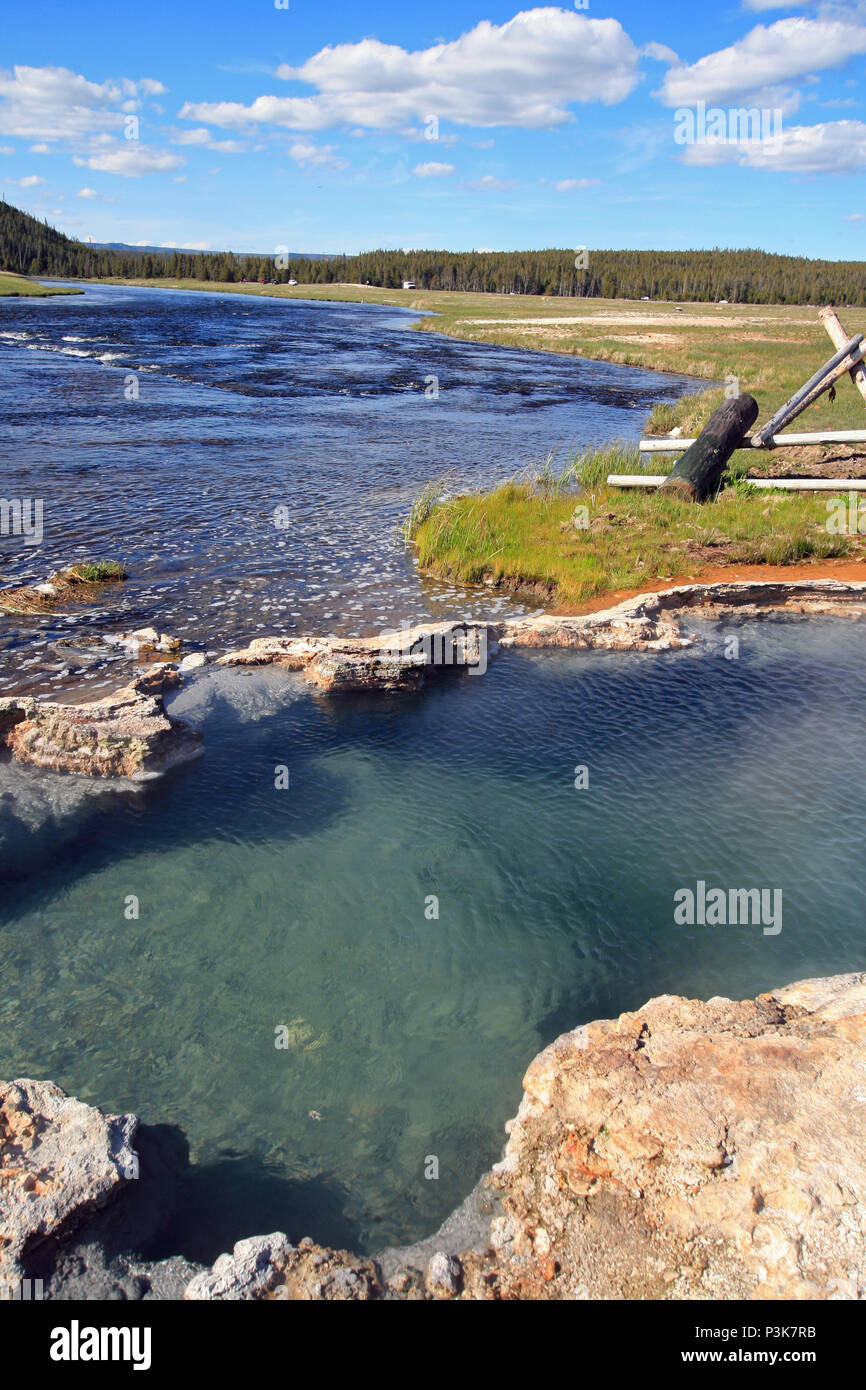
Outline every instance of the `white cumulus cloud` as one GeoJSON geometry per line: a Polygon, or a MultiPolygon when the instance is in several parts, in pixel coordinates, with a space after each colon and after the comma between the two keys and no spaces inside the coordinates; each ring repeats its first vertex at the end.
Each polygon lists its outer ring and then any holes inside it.
{"type": "Polygon", "coordinates": [[[180,117],[236,130],[257,123],[310,131],[345,125],[374,129],[394,129],[433,116],[458,124],[483,127],[504,126],[538,129],[559,125],[572,118],[568,106],[581,102],[615,103],[626,99],[638,82],[639,51],[617,20],[594,18],[547,6],[521,12],[500,26],[485,20],[457,39],[412,52],[374,39],[326,47],[298,67],[284,65],[276,70],[279,77],[315,88],[314,96],[261,95],[249,105],[228,101],[184,104],[180,117]]]}
{"type": "Polygon", "coordinates": [[[204,127],[199,127],[187,130],[177,130],[171,133],[171,143],[196,146],[208,146],[212,138],[211,131],[204,127]]]}
{"type": "Polygon", "coordinates": [[[554,186],[557,191],[571,191],[600,185],[600,179],[596,178],[581,178],[579,179],[563,179],[556,182],[554,186]]]}
{"type": "Polygon", "coordinates": [[[486,175],[476,180],[461,183],[461,187],[470,190],[483,192],[488,191],[506,191],[515,186],[515,180],[502,180],[490,175],[486,175]]]}
{"type": "Polygon", "coordinates": [[[182,157],[169,151],[143,144],[136,140],[113,140],[109,138],[101,141],[98,147],[88,156],[74,158],[73,162],[79,166],[127,177],[140,177],[148,174],[166,172],[181,166],[185,162],[182,157]]]}
{"type": "Polygon", "coordinates": [[[800,174],[826,173],[843,174],[862,173],[866,168],[866,123],[857,121],[839,121],[809,126],[785,127],[777,137],[738,142],[694,144],[684,147],[682,159],[687,164],[708,166],[729,163],[762,170],[800,174]]]}
{"type": "Polygon", "coordinates": [[[678,64],[680,61],[675,51],[666,45],[653,41],[644,45],[641,51],[643,55],[655,61],[663,62],[669,65],[678,64]]]}
{"type": "Polygon", "coordinates": [[[169,135],[170,143],[185,146],[194,146],[227,153],[238,153],[243,152],[248,148],[246,142],[233,140],[216,140],[211,131],[204,127],[197,127],[189,130],[172,130],[169,135]]]}
{"type": "Polygon", "coordinates": [[[744,9],[754,11],[767,11],[775,9],[786,9],[803,8],[810,4],[812,0],[743,0],[744,9]]]}
{"type": "Polygon", "coordinates": [[[303,167],[329,167],[336,170],[348,168],[348,162],[340,157],[332,145],[318,146],[311,142],[299,140],[292,143],[288,151],[290,158],[303,167]]]}
{"type": "Polygon", "coordinates": [[[866,26],[834,19],[810,19],[790,16],[769,26],[758,25],[733,45],[702,57],[695,64],[675,66],[665,75],[659,94],[665,104],[672,107],[690,106],[702,100],[710,106],[742,100],[750,104],[796,108],[798,97],[790,84],[824,69],[837,67],[856,54],[866,53],[866,26]]]}
{"type": "Polygon", "coordinates": [[[166,89],[154,79],[93,82],[67,68],[51,66],[41,67],[18,65],[10,71],[0,70],[0,134],[38,140],[71,139],[122,126],[124,109],[131,103],[134,109],[140,106],[142,97],[163,93],[166,89]]]}

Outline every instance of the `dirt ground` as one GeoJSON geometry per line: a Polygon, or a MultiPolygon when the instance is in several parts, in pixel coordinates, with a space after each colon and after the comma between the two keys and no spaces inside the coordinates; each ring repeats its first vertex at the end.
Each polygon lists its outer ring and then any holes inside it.
{"type": "Polygon", "coordinates": [[[798,564],[778,565],[709,565],[696,564],[694,574],[682,575],[670,580],[654,579],[637,589],[609,591],[572,608],[552,608],[553,613],[565,615],[580,615],[602,610],[643,593],[664,591],[694,582],[703,584],[718,583],[790,581],[800,579],[810,580],[831,578],[846,582],[866,582],[866,561],[841,560],[806,561],[798,564]]]}

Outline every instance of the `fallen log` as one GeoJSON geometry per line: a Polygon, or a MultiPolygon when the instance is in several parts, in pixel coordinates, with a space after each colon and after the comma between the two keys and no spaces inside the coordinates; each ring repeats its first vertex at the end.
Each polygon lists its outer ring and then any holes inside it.
{"type": "Polygon", "coordinates": [[[751,395],[743,394],[725,400],[712,415],[700,435],[681,457],[662,486],[662,490],[676,491],[693,501],[704,501],[716,492],[723,472],[730,456],[739,446],[758,416],[758,404],[751,395]]]}

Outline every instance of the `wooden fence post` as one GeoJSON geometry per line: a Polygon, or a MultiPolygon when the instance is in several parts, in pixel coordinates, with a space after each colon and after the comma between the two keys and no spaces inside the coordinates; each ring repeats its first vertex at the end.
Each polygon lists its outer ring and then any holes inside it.
{"type": "Polygon", "coordinates": [[[863,341],[865,334],[858,334],[840,347],[836,354],[817,371],[775,414],[769,421],[752,435],[752,447],[765,447],[769,439],[813,403],[841,377],[854,368],[864,355],[863,341]]]}
{"type": "MultiPolygon", "coordinates": [[[[822,321],[828,334],[836,347],[841,349],[848,340],[847,335],[833,307],[825,307],[820,312],[819,317],[822,321]]],[[[851,369],[850,374],[852,380],[862,396],[866,399],[866,368],[863,363],[859,363],[851,369]]]]}

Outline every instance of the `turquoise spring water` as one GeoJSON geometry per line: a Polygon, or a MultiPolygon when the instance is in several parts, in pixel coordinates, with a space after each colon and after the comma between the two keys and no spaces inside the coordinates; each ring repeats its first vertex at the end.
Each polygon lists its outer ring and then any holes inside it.
{"type": "Polygon", "coordinates": [[[0,1076],[48,1076],[85,1100],[183,1128],[193,1163],[164,1247],[209,1259],[240,1236],[276,1229],[369,1250],[429,1234],[502,1150],[504,1121],[517,1109],[525,1067],[543,1044],[579,1022],[631,1009],[658,992],[743,996],[801,977],[864,966],[863,892],[866,626],[835,619],[756,623],[739,628],[739,660],[726,660],[723,628],[701,624],[699,645],[671,655],[503,652],[483,677],[453,676],[419,694],[323,698],[286,672],[207,670],[173,698],[173,710],[204,730],[206,755],[160,782],[121,790],[21,767],[0,766],[1,899],[0,914],[0,1076]],[[772,937],[756,926],[682,927],[673,922],[674,892],[701,879],[714,886],[781,889],[784,926],[772,937]],[[589,788],[574,788],[576,765],[588,767],[589,788]],[[289,768],[289,789],[275,788],[277,766],[289,768]],[[439,1180],[424,1177],[428,1156],[438,1158],[439,1180]],[[139,898],[139,919],[124,916],[130,894],[139,898]]]}

